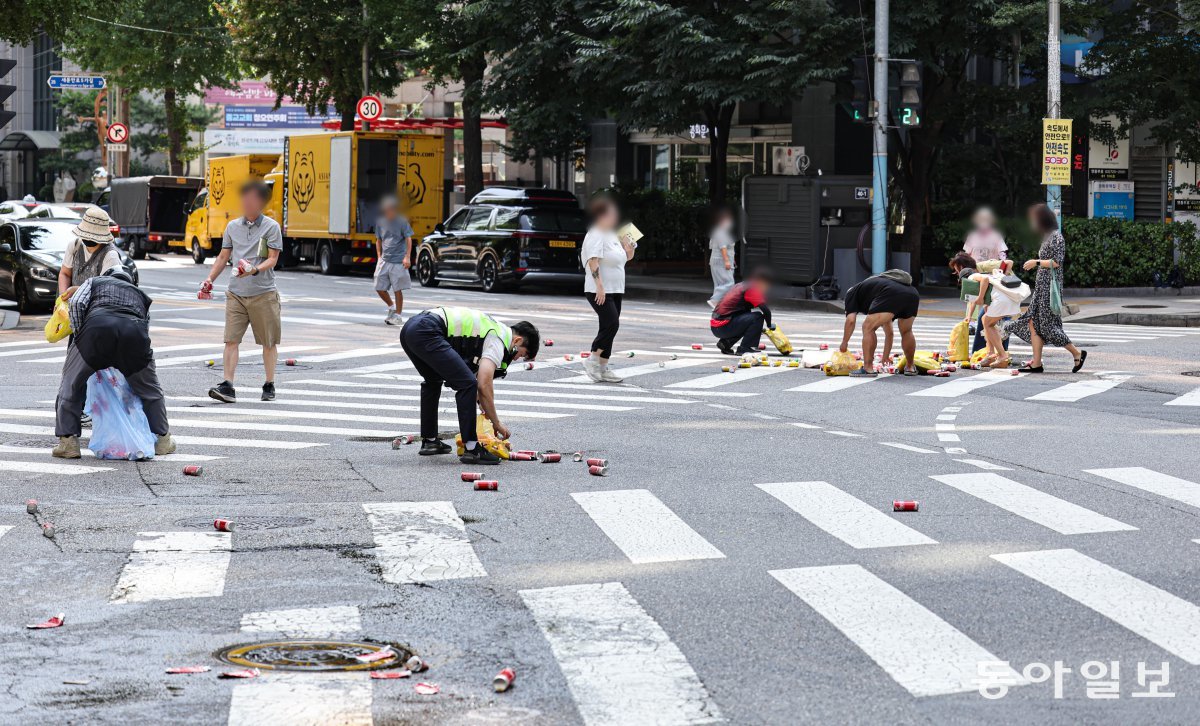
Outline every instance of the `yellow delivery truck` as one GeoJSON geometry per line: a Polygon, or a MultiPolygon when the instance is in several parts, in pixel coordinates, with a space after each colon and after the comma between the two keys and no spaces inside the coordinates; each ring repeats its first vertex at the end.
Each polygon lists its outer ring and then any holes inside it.
{"type": "MultiPolygon", "coordinates": [[[[198,192],[190,207],[184,238],[169,241],[169,246],[190,250],[194,263],[201,264],[209,256],[219,252],[222,237],[228,221],[240,216],[239,188],[248,181],[264,179],[279,164],[280,154],[252,154],[213,158],[208,163],[204,188],[198,192]]],[[[278,215],[268,208],[267,215],[279,221],[278,215]]]]}
{"type": "Polygon", "coordinates": [[[279,205],[284,239],[284,262],[300,260],[316,263],[323,274],[334,274],[350,268],[372,270],[376,262],[373,231],[382,199],[393,194],[399,198],[415,232],[413,249],[443,218],[443,136],[417,133],[348,131],[335,133],[288,136],[280,165],[265,178],[274,188],[272,207],[279,205]]]}

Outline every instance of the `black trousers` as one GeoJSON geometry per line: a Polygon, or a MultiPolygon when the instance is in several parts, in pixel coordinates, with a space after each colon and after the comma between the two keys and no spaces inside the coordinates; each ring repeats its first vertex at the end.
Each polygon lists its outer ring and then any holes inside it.
{"type": "Polygon", "coordinates": [[[757,352],[761,337],[764,323],[764,315],[755,309],[734,315],[725,326],[710,327],[715,337],[732,344],[740,338],[741,342],[736,351],[739,355],[748,352],[757,352]]]}
{"type": "Polygon", "coordinates": [[[477,440],[476,413],[478,385],[476,375],[448,341],[446,323],[439,317],[429,312],[423,312],[407,320],[403,327],[400,336],[402,347],[423,379],[420,397],[421,436],[425,439],[437,438],[438,431],[438,411],[443,383],[448,384],[455,392],[460,433],[464,442],[477,440]]]}
{"type": "Polygon", "coordinates": [[[595,293],[584,293],[589,303],[598,316],[599,328],[590,350],[599,351],[600,357],[605,359],[610,358],[614,341],[619,328],[621,308],[622,294],[606,293],[604,305],[597,305],[595,293]]]}

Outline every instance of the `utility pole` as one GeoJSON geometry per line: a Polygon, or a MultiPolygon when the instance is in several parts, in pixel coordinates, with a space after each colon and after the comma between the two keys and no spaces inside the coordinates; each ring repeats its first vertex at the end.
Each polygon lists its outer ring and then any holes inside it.
{"type": "Polygon", "coordinates": [[[885,271],[887,263],[887,225],[888,96],[889,12],[889,0],[875,0],[875,27],[874,86],[875,110],[873,129],[872,171],[873,175],[872,214],[872,274],[879,274],[885,271]]]}
{"type": "MultiPolygon", "coordinates": [[[[1058,120],[1061,116],[1061,69],[1060,46],[1060,0],[1048,0],[1047,85],[1047,118],[1058,120]]],[[[1056,184],[1046,185],[1046,203],[1059,219],[1059,225],[1061,229],[1062,203],[1062,187],[1056,184]]]]}
{"type": "MultiPolygon", "coordinates": [[[[361,53],[361,66],[362,95],[366,96],[370,94],[369,83],[369,59],[368,36],[368,10],[366,0],[363,0],[362,8],[363,30],[363,37],[361,53]]],[[[370,122],[363,118],[362,123],[362,130],[366,131],[370,130],[370,122]]]]}

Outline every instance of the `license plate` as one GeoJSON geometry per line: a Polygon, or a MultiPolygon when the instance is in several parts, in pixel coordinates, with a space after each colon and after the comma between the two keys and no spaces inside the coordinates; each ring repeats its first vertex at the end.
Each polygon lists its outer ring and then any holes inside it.
{"type": "Polygon", "coordinates": [[[576,246],[576,242],[572,240],[550,240],[548,245],[552,248],[565,248],[574,249],[576,246]]]}

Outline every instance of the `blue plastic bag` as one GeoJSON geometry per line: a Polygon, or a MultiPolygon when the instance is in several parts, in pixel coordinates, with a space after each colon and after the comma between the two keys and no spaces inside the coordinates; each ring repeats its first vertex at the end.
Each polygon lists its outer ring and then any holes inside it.
{"type": "Polygon", "coordinates": [[[153,458],[156,437],[151,431],[140,400],[132,391],[124,376],[116,368],[108,368],[95,373],[88,381],[85,411],[92,417],[92,433],[89,446],[97,458],[136,460],[153,458]]]}

